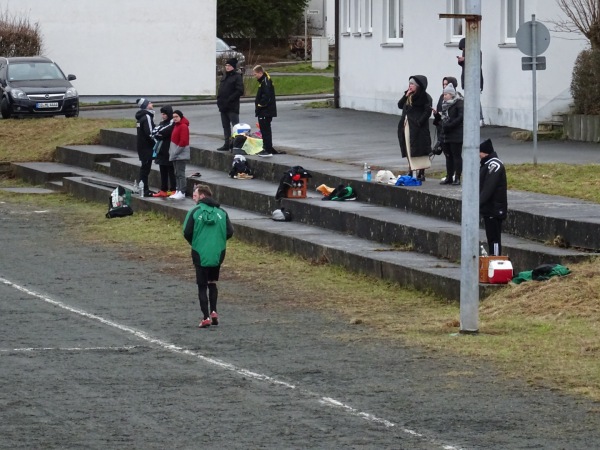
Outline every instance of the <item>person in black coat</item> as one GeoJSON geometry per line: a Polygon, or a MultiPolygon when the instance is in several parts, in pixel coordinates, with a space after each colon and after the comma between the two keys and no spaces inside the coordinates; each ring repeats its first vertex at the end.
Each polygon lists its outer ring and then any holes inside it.
{"type": "MultiPolygon", "coordinates": [[[[461,56],[457,56],[457,62],[461,67],[461,86],[463,90],[465,89],[464,78],[465,51],[466,43],[466,39],[462,38],[459,42],[459,46],[458,47],[462,52],[461,56]]],[[[480,50],[480,91],[483,91],[484,84],[484,80],[482,70],[482,53],[480,50]]],[[[480,104],[480,126],[484,126],[484,121],[481,103],[480,104]]]]}
{"type": "Polygon", "coordinates": [[[429,155],[431,151],[431,137],[429,129],[429,119],[432,113],[432,98],[426,91],[428,83],[427,78],[423,75],[414,75],[409,78],[409,87],[404,93],[403,97],[398,101],[398,108],[402,110],[402,114],[398,127],[398,137],[401,150],[403,157],[408,158],[410,174],[414,170],[418,170],[417,178],[423,181],[425,180],[425,168],[430,167],[429,155]],[[406,139],[407,130],[410,136],[408,146],[406,139]],[[408,153],[410,148],[410,156],[408,153]]]}
{"type": "Polygon", "coordinates": [[[137,146],[138,156],[141,162],[139,174],[139,180],[144,184],[144,189],[143,196],[150,196],[149,186],[148,177],[150,173],[153,157],[153,149],[155,142],[151,135],[155,126],[153,121],[154,115],[153,104],[148,99],[142,98],[138,98],[137,103],[140,109],[136,112],[135,116],[137,123],[137,146]]]}
{"type": "Polygon", "coordinates": [[[501,256],[501,231],[502,221],[506,218],[507,212],[507,181],[505,168],[494,149],[491,140],[488,139],[480,144],[480,181],[479,206],[480,214],[483,218],[488,244],[488,254],[497,256],[501,256]]]}
{"type": "Polygon", "coordinates": [[[231,58],[226,61],[225,68],[225,72],[220,82],[217,97],[217,106],[220,112],[224,136],[224,144],[216,150],[223,151],[228,151],[231,147],[231,138],[232,132],[231,127],[239,122],[240,98],[244,93],[244,88],[242,75],[237,72],[236,68],[238,62],[236,58],[231,58]]]}
{"type": "Polygon", "coordinates": [[[161,182],[160,191],[152,196],[154,197],[167,197],[176,191],[176,181],[173,163],[169,159],[169,152],[171,141],[171,136],[173,129],[173,108],[169,105],[165,105],[159,109],[162,116],[162,120],[153,132],[153,136],[157,141],[155,153],[156,151],[155,163],[159,165],[161,182]]]}
{"type": "MultiPolygon", "coordinates": [[[[439,150],[435,154],[439,155],[440,152],[444,154],[446,161],[447,176],[443,179],[441,184],[449,184],[453,182],[450,178],[449,183],[445,183],[448,179],[448,174],[454,174],[454,169],[452,156],[447,147],[442,146],[442,135],[443,131],[442,126],[442,107],[444,99],[444,95],[443,91],[438,100],[436,107],[433,111],[434,118],[433,125],[436,127],[437,141],[433,146],[432,152],[439,150]]],[[[458,82],[455,77],[447,76],[442,79],[442,86],[444,90],[448,85],[452,85],[457,92],[457,95],[462,95],[457,91],[458,87],[458,82]]]]}
{"type": "Polygon", "coordinates": [[[462,169],[463,124],[464,114],[464,103],[462,98],[456,91],[452,84],[448,84],[444,89],[441,116],[441,140],[443,151],[446,156],[446,166],[447,170],[446,179],[440,184],[447,184],[460,185],[461,181],[462,169]]]}
{"type": "Polygon", "coordinates": [[[264,71],[263,66],[256,65],[253,70],[255,79],[258,81],[259,85],[255,100],[255,115],[258,119],[259,128],[262,134],[263,144],[263,150],[257,154],[262,157],[268,157],[278,153],[273,147],[272,142],[272,136],[271,123],[273,118],[277,116],[276,97],[274,85],[268,73],[264,71]]]}

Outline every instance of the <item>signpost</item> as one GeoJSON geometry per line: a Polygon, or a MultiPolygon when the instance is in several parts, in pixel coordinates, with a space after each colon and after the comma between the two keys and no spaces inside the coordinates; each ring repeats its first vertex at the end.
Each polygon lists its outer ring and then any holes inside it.
{"type": "Polygon", "coordinates": [[[522,57],[522,70],[532,70],[533,112],[533,165],[537,166],[537,134],[538,130],[537,107],[537,85],[536,74],[537,70],[546,70],[546,61],[545,57],[538,57],[547,50],[550,42],[550,35],[548,30],[545,25],[535,20],[535,14],[532,14],[532,20],[521,25],[516,35],[516,43],[521,52],[530,57],[522,57]]]}

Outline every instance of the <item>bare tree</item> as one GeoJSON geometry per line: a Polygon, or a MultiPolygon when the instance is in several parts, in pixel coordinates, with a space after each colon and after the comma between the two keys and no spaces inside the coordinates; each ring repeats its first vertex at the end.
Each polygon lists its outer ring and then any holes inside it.
{"type": "Polygon", "coordinates": [[[600,0],[557,0],[557,3],[568,19],[552,22],[556,27],[556,31],[562,32],[575,33],[579,32],[585,36],[589,41],[593,49],[600,49],[600,0]]]}

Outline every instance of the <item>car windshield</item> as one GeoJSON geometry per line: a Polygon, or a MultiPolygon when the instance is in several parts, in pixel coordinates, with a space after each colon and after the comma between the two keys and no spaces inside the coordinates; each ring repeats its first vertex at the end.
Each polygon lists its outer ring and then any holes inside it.
{"type": "Polygon", "coordinates": [[[49,80],[64,80],[65,78],[63,74],[55,64],[43,62],[37,62],[35,63],[12,63],[8,65],[8,80],[13,81],[49,80]]]}
{"type": "Polygon", "coordinates": [[[229,46],[223,41],[221,39],[217,39],[216,44],[216,51],[218,52],[222,52],[231,50],[229,46]]]}

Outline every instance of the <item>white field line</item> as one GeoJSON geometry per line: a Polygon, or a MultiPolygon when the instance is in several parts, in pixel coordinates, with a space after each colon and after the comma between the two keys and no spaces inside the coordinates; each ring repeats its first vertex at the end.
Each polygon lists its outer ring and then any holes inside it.
{"type": "MultiPolygon", "coordinates": [[[[197,352],[192,351],[152,336],[143,331],[106,319],[102,317],[68,305],[61,302],[0,277],[0,282],[17,290],[67,311],[117,329],[129,333],[142,340],[155,345],[170,352],[194,357],[200,360],[226,370],[260,381],[298,391],[309,397],[317,397],[320,404],[338,409],[371,422],[383,425],[387,428],[393,428],[397,426],[395,423],[368,413],[360,411],[344,403],[329,397],[319,395],[308,390],[300,388],[293,384],[282,381],[269,376],[238,367],[232,364],[213,358],[205,356],[197,352]]],[[[402,432],[427,441],[445,450],[460,450],[462,448],[440,443],[435,439],[429,438],[411,429],[401,428],[402,432]]]]}

